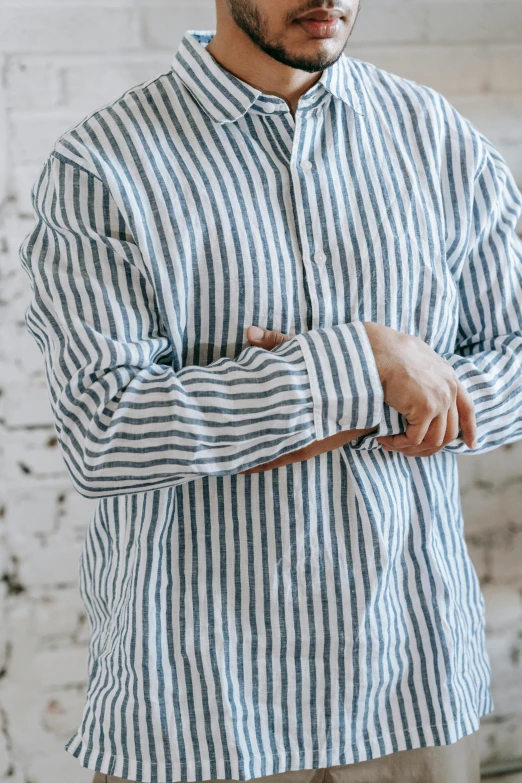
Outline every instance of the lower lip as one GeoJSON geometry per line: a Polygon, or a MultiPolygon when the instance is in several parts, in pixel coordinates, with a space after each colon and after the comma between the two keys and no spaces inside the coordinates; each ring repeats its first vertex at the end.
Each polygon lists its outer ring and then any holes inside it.
{"type": "Polygon", "coordinates": [[[336,34],[341,23],[340,18],[336,18],[326,21],[322,21],[307,19],[297,20],[298,24],[312,37],[317,38],[325,38],[330,37],[336,34]]]}

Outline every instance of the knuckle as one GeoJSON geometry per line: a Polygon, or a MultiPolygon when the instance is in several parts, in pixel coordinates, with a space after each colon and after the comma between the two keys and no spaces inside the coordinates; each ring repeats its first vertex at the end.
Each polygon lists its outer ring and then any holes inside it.
{"type": "Polygon", "coordinates": [[[453,399],[456,395],[458,390],[459,383],[456,377],[456,375],[452,375],[449,379],[448,383],[449,387],[452,397],[453,399]]]}
{"type": "Polygon", "coordinates": [[[442,407],[445,409],[449,408],[452,402],[452,396],[450,391],[448,390],[442,390],[440,397],[440,402],[442,407]]]}
{"type": "Polygon", "coordinates": [[[438,408],[435,402],[431,399],[427,399],[423,406],[422,413],[425,418],[432,418],[437,414],[438,408]]]}
{"type": "Polygon", "coordinates": [[[451,404],[452,400],[452,393],[450,387],[445,381],[440,384],[437,390],[436,399],[437,407],[441,410],[448,408],[451,404]]]}

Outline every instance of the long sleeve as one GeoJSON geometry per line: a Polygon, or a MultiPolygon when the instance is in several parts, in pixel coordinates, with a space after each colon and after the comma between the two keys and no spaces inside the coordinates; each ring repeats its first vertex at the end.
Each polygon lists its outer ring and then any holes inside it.
{"type": "MultiPolygon", "coordinates": [[[[465,454],[483,453],[522,437],[522,243],[516,232],[517,221],[522,211],[522,197],[504,159],[486,137],[441,97],[449,130],[444,148],[441,183],[446,229],[447,262],[458,290],[459,312],[457,333],[453,350],[440,354],[452,365],[459,380],[468,392],[474,405],[477,428],[477,448],[469,449],[460,435],[442,450],[465,454]]],[[[358,439],[356,449],[382,448],[376,437],[406,432],[406,417],[384,403],[383,416],[377,430],[358,439]]]]}
{"type": "Polygon", "coordinates": [[[235,359],[223,357],[206,366],[173,367],[173,345],[159,311],[151,278],[129,228],[106,183],[92,173],[51,153],[33,187],[32,200],[38,220],[20,247],[21,262],[30,279],[32,295],[26,314],[26,325],[42,351],[57,436],[68,473],[77,491],[87,498],[139,492],[183,483],[205,475],[223,476],[251,468],[346,429],[375,427],[382,415],[382,388],[366,331],[360,322],[331,326],[296,335],[271,351],[248,345],[235,359]]]}
{"type": "Polygon", "coordinates": [[[445,450],[460,453],[482,453],[522,437],[522,243],[516,232],[517,221],[522,211],[522,197],[504,160],[487,139],[471,127],[480,159],[478,170],[470,182],[467,208],[462,211],[462,204],[455,200],[449,223],[454,248],[448,258],[454,276],[458,282],[459,300],[459,325],[455,351],[441,354],[452,365],[459,380],[466,389],[474,403],[478,446],[471,450],[460,437],[445,446],[445,450]],[[462,214],[469,216],[462,226],[462,214]]]}

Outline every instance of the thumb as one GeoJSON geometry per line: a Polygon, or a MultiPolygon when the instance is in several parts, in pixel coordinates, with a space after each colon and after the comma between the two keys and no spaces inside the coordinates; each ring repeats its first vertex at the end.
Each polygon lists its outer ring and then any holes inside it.
{"type": "Polygon", "coordinates": [[[247,335],[249,342],[267,350],[270,350],[284,341],[289,339],[294,335],[285,335],[284,333],[255,326],[250,326],[247,330],[247,335]]]}

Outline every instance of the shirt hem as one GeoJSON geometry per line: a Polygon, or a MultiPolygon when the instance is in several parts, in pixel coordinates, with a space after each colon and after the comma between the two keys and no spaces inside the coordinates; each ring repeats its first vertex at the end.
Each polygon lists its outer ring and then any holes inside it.
{"type": "MultiPolygon", "coordinates": [[[[393,737],[397,740],[398,752],[403,750],[450,745],[480,729],[480,719],[493,711],[493,705],[490,701],[475,713],[462,713],[453,725],[452,737],[450,741],[415,743],[408,748],[406,738],[414,732],[426,732],[427,729],[440,728],[442,724],[417,724],[411,729],[387,733],[387,737],[393,737]]],[[[136,768],[137,759],[119,754],[105,755],[101,763],[84,763],[85,756],[94,757],[100,754],[100,748],[94,745],[84,744],[77,732],[65,745],[65,750],[77,759],[84,768],[107,775],[115,775],[115,770],[121,771],[120,767],[122,762],[132,768],[136,768]],[[74,740],[79,740],[77,745],[74,740]]],[[[365,743],[363,739],[357,760],[351,748],[345,752],[345,762],[339,762],[339,753],[328,766],[332,767],[377,759],[389,754],[369,754],[365,752],[365,743]]],[[[156,781],[156,775],[143,775],[138,778],[128,778],[139,783],[200,783],[190,772],[188,778],[182,780],[178,777],[168,780],[156,781]]],[[[327,744],[318,748],[313,747],[309,750],[315,758],[322,757],[334,748],[327,744]]],[[[322,769],[326,765],[319,763],[314,767],[303,766],[277,770],[281,773],[297,771],[305,769],[322,769]]],[[[233,779],[235,781],[244,781],[255,780],[257,776],[251,776],[247,774],[233,779]]],[[[152,768],[165,766],[157,762],[148,762],[147,766],[152,768]]],[[[374,739],[379,740],[383,735],[375,735],[374,739]]],[[[450,725],[442,721],[445,728],[450,725]]],[[[222,777],[216,780],[228,780],[222,777]]],[[[267,776],[273,773],[267,772],[267,776]]]]}

